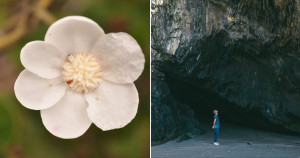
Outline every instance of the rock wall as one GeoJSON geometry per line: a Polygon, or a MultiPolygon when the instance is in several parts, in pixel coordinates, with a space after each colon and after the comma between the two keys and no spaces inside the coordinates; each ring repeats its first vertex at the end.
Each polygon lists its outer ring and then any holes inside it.
{"type": "Polygon", "coordinates": [[[152,108],[152,142],[169,140],[187,132],[193,132],[197,129],[203,130],[200,124],[202,112],[208,109],[218,108],[229,121],[250,125],[259,128],[278,131],[285,130],[300,133],[300,26],[300,0],[175,0],[152,0],[151,17],[152,22],[151,26],[152,73],[152,108]],[[178,123],[186,125],[178,127],[178,123]]]}
{"type": "Polygon", "coordinates": [[[173,98],[171,94],[164,74],[158,71],[152,66],[152,89],[151,93],[152,99],[151,97],[152,102],[151,111],[151,126],[156,129],[151,131],[152,136],[152,145],[159,144],[183,135],[186,133],[197,134],[201,134],[205,132],[205,130],[200,124],[194,117],[194,113],[192,109],[186,104],[180,103],[173,98]],[[158,107],[156,103],[159,103],[158,107]]]}

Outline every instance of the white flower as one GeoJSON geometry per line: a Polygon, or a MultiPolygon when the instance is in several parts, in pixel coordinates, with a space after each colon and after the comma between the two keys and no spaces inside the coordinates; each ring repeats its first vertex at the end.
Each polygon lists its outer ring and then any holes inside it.
{"type": "Polygon", "coordinates": [[[34,41],[25,45],[21,51],[20,59],[25,68],[16,80],[14,88],[16,97],[22,105],[30,109],[37,110],[41,110],[41,115],[42,121],[47,130],[54,135],[61,138],[75,138],[84,134],[92,123],[104,131],[114,129],[121,128],[128,124],[135,116],[137,111],[139,99],[137,89],[133,83],[141,74],[144,68],[145,59],[141,49],[135,39],[126,33],[113,33],[105,34],[101,27],[93,21],[85,17],[77,16],[70,16],[61,19],[52,24],[48,30],[45,37],[45,41],[34,41]]]}

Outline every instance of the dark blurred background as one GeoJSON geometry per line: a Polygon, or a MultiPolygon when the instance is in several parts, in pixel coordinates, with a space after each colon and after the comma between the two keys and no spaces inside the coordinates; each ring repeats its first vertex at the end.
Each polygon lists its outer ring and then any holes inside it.
{"type": "Polygon", "coordinates": [[[149,157],[150,139],[150,110],[149,106],[150,98],[150,65],[149,61],[150,55],[150,4],[149,0],[42,0],[0,0],[0,158],[108,158],[134,158],[149,157]],[[24,68],[21,64],[19,56],[21,48],[28,42],[35,40],[43,40],[48,27],[55,21],[65,16],[71,15],[83,15],[95,21],[103,28],[106,33],[113,32],[127,32],[135,38],[141,46],[146,58],[146,62],[145,69],[142,75],[135,83],[139,92],[140,98],[140,102],[137,115],[133,121],[124,128],[107,132],[103,132],[94,125],[82,136],[76,139],[70,140],[66,140],[55,137],[48,132],[43,125],[40,116],[40,112],[27,109],[16,100],[13,89],[14,83],[18,75],[24,68]]]}

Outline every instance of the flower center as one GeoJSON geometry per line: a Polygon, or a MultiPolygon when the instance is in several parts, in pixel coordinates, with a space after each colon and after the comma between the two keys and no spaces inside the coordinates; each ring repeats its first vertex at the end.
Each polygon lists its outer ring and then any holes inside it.
{"type": "Polygon", "coordinates": [[[67,61],[63,66],[63,71],[64,79],[73,91],[80,93],[83,92],[87,93],[92,91],[98,86],[101,81],[100,74],[100,66],[95,57],[94,58],[91,54],[83,53],[77,53],[79,54],[70,55],[67,57],[67,61]]]}

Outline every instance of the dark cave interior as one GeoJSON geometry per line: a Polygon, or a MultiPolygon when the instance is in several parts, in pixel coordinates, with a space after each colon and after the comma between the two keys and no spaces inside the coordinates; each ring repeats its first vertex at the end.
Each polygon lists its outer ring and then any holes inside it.
{"type": "Polygon", "coordinates": [[[178,78],[171,75],[166,76],[168,86],[169,86],[172,96],[180,103],[189,105],[194,112],[196,119],[203,125],[209,128],[212,124],[213,118],[213,110],[215,109],[219,110],[219,114],[221,125],[232,124],[240,126],[248,127],[256,129],[264,130],[286,134],[293,135],[299,135],[275,124],[273,124],[265,118],[259,113],[257,109],[252,109],[242,108],[234,104],[219,96],[201,88],[199,86],[195,85],[190,82],[183,81],[178,78]]]}

